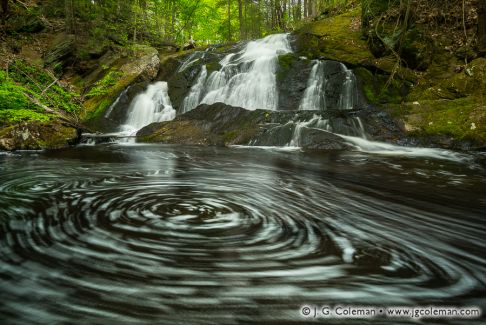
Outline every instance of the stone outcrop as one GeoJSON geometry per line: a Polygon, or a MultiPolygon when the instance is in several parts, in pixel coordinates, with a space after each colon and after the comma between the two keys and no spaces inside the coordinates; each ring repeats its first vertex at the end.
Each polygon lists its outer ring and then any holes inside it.
{"type": "Polygon", "coordinates": [[[33,122],[24,122],[0,129],[0,150],[30,150],[53,149],[60,149],[76,143],[78,136],[78,131],[73,127],[65,125],[59,121],[41,122],[31,121],[33,122]]]}

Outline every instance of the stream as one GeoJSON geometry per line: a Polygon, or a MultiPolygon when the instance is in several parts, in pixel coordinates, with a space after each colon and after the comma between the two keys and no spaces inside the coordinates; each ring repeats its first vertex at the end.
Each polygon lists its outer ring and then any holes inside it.
{"type": "MultiPolygon", "coordinates": [[[[486,224],[484,220],[486,205],[486,174],[484,166],[473,161],[447,160],[424,156],[383,155],[357,151],[318,153],[304,152],[294,148],[216,148],[121,144],[117,143],[41,152],[0,153],[0,318],[4,324],[104,323],[133,324],[161,323],[172,324],[291,324],[309,321],[300,314],[301,305],[350,305],[406,306],[425,305],[486,307],[486,224]]],[[[441,319],[435,322],[442,324],[472,324],[474,320],[441,319]]],[[[363,324],[364,320],[334,320],[325,322],[343,324],[363,324]]],[[[389,318],[375,318],[373,323],[390,324],[389,318]]],[[[410,319],[395,319],[392,323],[408,323],[410,319]]]]}

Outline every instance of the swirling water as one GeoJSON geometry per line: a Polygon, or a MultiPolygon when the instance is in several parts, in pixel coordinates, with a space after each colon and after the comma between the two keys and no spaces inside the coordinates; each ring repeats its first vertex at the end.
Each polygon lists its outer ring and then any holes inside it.
{"type": "MultiPolygon", "coordinates": [[[[0,155],[0,319],[7,324],[98,323],[232,324],[263,323],[283,324],[305,322],[299,311],[302,304],[451,305],[472,305],[486,308],[486,235],[485,208],[486,172],[481,165],[422,158],[376,156],[361,152],[328,153],[324,154],[239,148],[180,148],[157,145],[114,145],[82,147],[52,152],[37,152],[0,155]]],[[[342,324],[362,324],[363,320],[330,321],[342,324]]],[[[374,319],[377,323],[390,324],[388,319],[374,319]]],[[[458,320],[439,323],[463,323],[458,320]]]]}

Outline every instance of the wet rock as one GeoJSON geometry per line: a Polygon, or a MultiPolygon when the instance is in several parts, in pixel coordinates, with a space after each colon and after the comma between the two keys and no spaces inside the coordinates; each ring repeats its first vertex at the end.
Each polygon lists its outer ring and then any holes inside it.
{"type": "Polygon", "coordinates": [[[312,66],[310,60],[298,58],[295,54],[292,53],[279,56],[278,61],[279,65],[277,71],[277,83],[279,90],[279,110],[293,110],[298,109],[302,97],[305,91],[312,66]]]}
{"type": "MultiPolygon", "coordinates": [[[[324,119],[333,117],[337,112],[299,111],[286,111],[248,110],[238,107],[234,107],[221,103],[217,103],[210,105],[201,105],[189,112],[179,116],[173,121],[168,122],[154,123],[141,129],[137,134],[138,142],[156,142],[176,144],[212,145],[220,146],[231,145],[249,145],[282,146],[289,145],[293,139],[298,122],[309,120],[318,116],[324,119]]],[[[302,128],[303,136],[301,146],[308,149],[325,150],[343,149],[347,147],[342,138],[326,131],[309,128],[302,128]]]]}
{"type": "Polygon", "coordinates": [[[327,131],[319,129],[313,128],[303,128],[301,131],[301,141],[300,146],[305,149],[318,150],[343,150],[351,148],[343,139],[337,135],[327,131]]]}
{"type": "Polygon", "coordinates": [[[79,134],[75,128],[65,125],[58,121],[42,122],[32,121],[34,122],[23,122],[19,124],[0,129],[0,150],[6,150],[10,151],[15,150],[30,150],[53,149],[63,148],[76,143],[79,134]]]}

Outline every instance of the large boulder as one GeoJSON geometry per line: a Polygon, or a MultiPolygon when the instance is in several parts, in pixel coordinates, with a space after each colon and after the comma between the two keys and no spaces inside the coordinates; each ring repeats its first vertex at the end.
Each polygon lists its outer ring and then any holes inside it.
{"type": "Polygon", "coordinates": [[[30,122],[24,122],[0,129],[0,150],[30,150],[53,149],[63,148],[76,143],[78,138],[78,131],[73,127],[66,125],[59,121],[41,122],[34,121],[30,122]]]}
{"type": "Polygon", "coordinates": [[[310,149],[324,149],[329,150],[344,149],[348,147],[342,138],[324,130],[318,129],[306,124],[305,121],[331,119],[339,112],[297,111],[285,111],[249,110],[239,107],[234,107],[221,103],[216,103],[211,105],[204,104],[185,114],[178,116],[174,121],[153,123],[141,129],[137,134],[137,142],[154,142],[174,144],[209,145],[223,146],[228,145],[256,145],[275,146],[296,145],[310,149]],[[300,138],[297,144],[293,141],[296,137],[300,138]]]}

